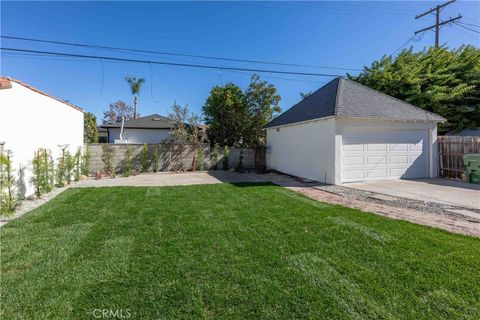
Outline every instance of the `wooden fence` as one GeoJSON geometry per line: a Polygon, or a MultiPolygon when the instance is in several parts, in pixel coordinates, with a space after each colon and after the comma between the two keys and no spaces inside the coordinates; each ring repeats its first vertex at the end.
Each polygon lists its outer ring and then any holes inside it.
{"type": "Polygon", "coordinates": [[[463,159],[463,155],[468,154],[480,154],[480,137],[458,136],[438,136],[439,166],[440,176],[450,178],[461,178],[465,170],[463,159]]]}

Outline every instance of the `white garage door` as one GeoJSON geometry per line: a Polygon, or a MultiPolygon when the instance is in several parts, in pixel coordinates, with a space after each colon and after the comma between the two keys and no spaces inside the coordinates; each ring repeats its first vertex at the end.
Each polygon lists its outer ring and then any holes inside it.
{"type": "Polygon", "coordinates": [[[389,179],[408,178],[419,178],[428,177],[428,130],[406,130],[376,131],[360,130],[358,131],[353,131],[343,135],[342,156],[342,182],[389,179]]]}

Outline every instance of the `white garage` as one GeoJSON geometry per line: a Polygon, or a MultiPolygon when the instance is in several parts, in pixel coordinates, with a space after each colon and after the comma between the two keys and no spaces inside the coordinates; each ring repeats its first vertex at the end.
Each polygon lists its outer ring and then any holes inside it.
{"type": "Polygon", "coordinates": [[[336,78],[267,124],[265,128],[267,135],[267,166],[271,169],[304,178],[335,184],[372,180],[424,178],[437,176],[437,123],[445,121],[444,118],[344,78],[336,78]]]}

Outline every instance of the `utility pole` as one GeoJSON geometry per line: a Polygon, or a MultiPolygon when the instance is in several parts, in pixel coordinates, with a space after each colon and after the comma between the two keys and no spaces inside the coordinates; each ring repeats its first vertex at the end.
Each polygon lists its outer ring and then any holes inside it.
{"type": "Polygon", "coordinates": [[[435,28],[435,48],[438,48],[439,44],[439,34],[440,26],[453,22],[462,18],[462,15],[459,14],[458,16],[453,18],[449,18],[448,20],[440,22],[440,17],[441,9],[452,3],[456,1],[457,0],[452,0],[437,6],[423,13],[416,16],[415,15],[415,19],[421,18],[422,17],[433,12],[435,12],[436,19],[436,23],[433,25],[426,28],[424,28],[415,32],[415,35],[421,32],[423,32],[435,28]]]}

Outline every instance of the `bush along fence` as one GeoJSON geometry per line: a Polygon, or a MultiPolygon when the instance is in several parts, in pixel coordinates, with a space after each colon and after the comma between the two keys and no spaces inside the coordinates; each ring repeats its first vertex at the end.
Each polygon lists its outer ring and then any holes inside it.
{"type": "Polygon", "coordinates": [[[266,168],[265,148],[261,147],[255,148],[233,148],[204,145],[197,147],[191,145],[181,146],[169,143],[155,144],[88,144],[85,149],[89,151],[88,166],[90,175],[113,177],[117,175],[129,176],[139,173],[173,171],[171,172],[214,170],[235,170],[241,172],[248,170],[259,172],[264,172],[266,168]]]}
{"type": "Polygon", "coordinates": [[[463,158],[465,154],[480,154],[480,137],[458,136],[438,136],[439,168],[440,176],[450,178],[462,178],[462,174],[464,173],[465,169],[463,158]]]}
{"type": "Polygon", "coordinates": [[[13,214],[18,204],[25,196],[25,185],[22,177],[25,173],[19,172],[26,169],[31,171],[32,175],[30,181],[34,189],[34,196],[40,198],[42,195],[51,191],[56,187],[65,187],[74,181],[78,181],[89,172],[88,166],[89,154],[88,148],[83,152],[79,147],[73,155],[68,149],[68,145],[61,145],[58,159],[54,160],[50,150],[41,148],[34,152],[32,159],[27,166],[16,171],[12,167],[13,153],[9,150],[4,150],[0,155],[0,215],[5,216],[13,214]]]}

